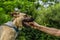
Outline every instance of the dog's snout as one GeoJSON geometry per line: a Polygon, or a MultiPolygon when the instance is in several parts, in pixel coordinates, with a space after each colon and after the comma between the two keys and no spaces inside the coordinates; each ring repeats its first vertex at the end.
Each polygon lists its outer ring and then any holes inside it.
{"type": "Polygon", "coordinates": [[[23,26],[27,27],[31,25],[28,25],[29,22],[33,22],[34,20],[34,18],[30,16],[27,16],[25,15],[23,20],[22,21],[23,26]]]}
{"type": "Polygon", "coordinates": [[[25,17],[23,21],[27,22],[31,22],[35,20],[34,19],[33,17],[26,17],[26,19],[25,17]]]}

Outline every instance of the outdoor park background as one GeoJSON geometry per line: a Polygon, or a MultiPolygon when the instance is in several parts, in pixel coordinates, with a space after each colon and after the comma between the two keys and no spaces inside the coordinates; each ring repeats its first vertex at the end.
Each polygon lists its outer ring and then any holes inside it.
{"type": "MultiPolygon", "coordinates": [[[[38,24],[46,26],[55,28],[60,29],[60,0],[0,0],[0,25],[10,20],[11,20],[12,17],[10,16],[10,12],[14,11],[14,8],[19,8],[20,11],[32,16],[38,24]]],[[[45,33],[35,29],[29,28],[23,28],[20,32],[18,38],[17,36],[17,40],[60,40],[60,37],[56,37],[45,33]]]]}

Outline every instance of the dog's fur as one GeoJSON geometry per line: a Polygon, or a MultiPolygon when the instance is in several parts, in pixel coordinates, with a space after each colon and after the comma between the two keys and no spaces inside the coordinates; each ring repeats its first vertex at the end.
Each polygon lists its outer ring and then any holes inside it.
{"type": "MultiPolygon", "coordinates": [[[[9,27],[9,24],[8,26],[6,25],[1,25],[0,28],[0,40],[15,40],[17,32],[16,31],[14,28],[9,27]]],[[[22,28],[23,24],[22,26],[22,23],[27,26],[29,26],[23,23],[25,22],[29,22],[34,21],[30,19],[33,19],[31,17],[26,15],[27,14],[21,13],[14,12],[12,13],[13,19],[12,23],[16,26],[16,28],[20,29],[18,28],[22,28]]]]}

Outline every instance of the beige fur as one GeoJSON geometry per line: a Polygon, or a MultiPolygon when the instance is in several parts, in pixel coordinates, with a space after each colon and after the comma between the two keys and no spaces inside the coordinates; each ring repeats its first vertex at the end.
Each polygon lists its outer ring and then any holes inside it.
{"type": "MultiPolygon", "coordinates": [[[[5,26],[5,25],[2,25],[2,30],[1,29],[0,40],[15,40],[16,37],[16,31],[13,28],[10,28],[11,27],[5,26]]],[[[24,15],[27,15],[23,13],[19,13],[18,15],[16,15],[16,17],[14,17],[13,24],[16,25],[17,28],[21,28],[22,27],[22,21],[24,19],[24,15]]],[[[14,16],[15,16],[15,15],[14,16]]]]}

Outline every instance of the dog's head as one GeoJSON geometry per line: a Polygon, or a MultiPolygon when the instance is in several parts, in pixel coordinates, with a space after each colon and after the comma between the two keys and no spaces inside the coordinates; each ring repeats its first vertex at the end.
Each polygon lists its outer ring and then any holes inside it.
{"type": "Polygon", "coordinates": [[[12,15],[14,20],[13,21],[14,24],[19,27],[24,26],[29,26],[29,25],[25,23],[33,22],[34,20],[32,17],[24,13],[13,12],[11,15],[12,15]]]}

